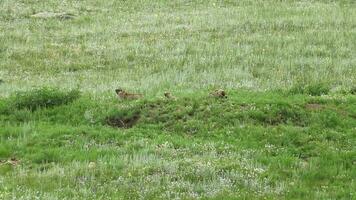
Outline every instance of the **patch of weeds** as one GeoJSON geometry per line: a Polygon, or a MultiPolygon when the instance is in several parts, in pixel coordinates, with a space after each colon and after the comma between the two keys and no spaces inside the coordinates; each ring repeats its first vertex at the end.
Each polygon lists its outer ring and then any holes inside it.
{"type": "Polygon", "coordinates": [[[5,100],[1,100],[0,98],[0,114],[7,114],[9,110],[8,104],[5,100]]]}
{"type": "Polygon", "coordinates": [[[317,103],[309,103],[305,105],[305,109],[311,111],[319,111],[323,109],[324,107],[325,106],[317,103]]]}
{"type": "Polygon", "coordinates": [[[314,84],[310,84],[304,85],[299,84],[295,86],[289,90],[289,94],[307,94],[313,96],[318,96],[325,95],[329,94],[330,90],[331,89],[329,84],[325,83],[318,83],[314,84]]]}
{"type": "Polygon", "coordinates": [[[13,167],[9,164],[5,163],[1,163],[0,161],[0,175],[5,175],[13,171],[13,167]]]}
{"type": "Polygon", "coordinates": [[[30,121],[32,117],[32,112],[30,110],[26,109],[21,109],[23,110],[16,110],[12,111],[12,115],[9,115],[8,117],[8,121],[10,121],[25,122],[30,121]]]}
{"type": "Polygon", "coordinates": [[[18,92],[14,95],[13,95],[8,99],[9,101],[10,107],[17,109],[27,109],[31,111],[34,111],[40,108],[47,108],[61,105],[70,103],[79,98],[80,94],[79,90],[74,90],[67,92],[61,91],[55,88],[43,87],[45,88],[35,89],[31,91],[22,92],[18,92]]]}
{"type": "Polygon", "coordinates": [[[322,115],[319,116],[322,123],[321,124],[328,128],[334,128],[339,126],[343,123],[342,122],[339,116],[336,112],[330,111],[326,111],[320,114],[322,115]]]}
{"type": "Polygon", "coordinates": [[[49,149],[51,150],[44,150],[35,153],[30,156],[29,157],[30,160],[35,163],[40,164],[53,162],[57,162],[60,161],[61,155],[61,154],[58,150],[54,149],[49,149]]]}
{"type": "Polygon", "coordinates": [[[0,147],[0,160],[6,158],[7,158],[11,155],[12,151],[11,153],[11,148],[9,148],[9,145],[3,144],[1,144],[0,147]]]}
{"type": "MultiPolygon", "coordinates": [[[[171,130],[189,132],[195,132],[196,125],[202,123],[200,116],[204,115],[204,112],[211,112],[209,111],[205,111],[206,106],[206,101],[201,101],[201,99],[195,99],[183,98],[176,101],[165,101],[145,102],[141,105],[142,111],[143,122],[149,123],[160,124],[171,130]],[[189,123],[191,120],[196,121],[196,123],[189,123]],[[199,106],[203,109],[199,110],[199,106]],[[195,124],[192,128],[191,124],[195,124]]],[[[213,115],[210,115],[212,119],[213,115]]],[[[206,118],[207,120],[210,118],[206,118]]]]}
{"type": "Polygon", "coordinates": [[[317,98],[312,98],[307,100],[307,105],[310,104],[312,105],[317,104],[325,107],[325,105],[329,104],[327,103],[332,103],[332,101],[328,99],[316,97],[317,98]]]}
{"type": "Polygon", "coordinates": [[[55,123],[70,124],[74,125],[83,124],[95,124],[101,120],[102,118],[106,116],[108,107],[111,106],[97,101],[94,101],[86,96],[82,96],[82,97],[69,104],[57,106],[49,109],[44,109],[36,111],[33,115],[33,119],[37,119],[39,120],[44,119],[51,122],[55,123]]]}
{"type": "Polygon", "coordinates": [[[305,89],[306,85],[304,84],[298,84],[294,85],[291,89],[289,89],[287,93],[292,95],[299,94],[305,94],[305,89]]]}
{"type": "Polygon", "coordinates": [[[307,125],[307,124],[309,117],[307,113],[301,108],[298,106],[294,106],[286,104],[268,104],[264,106],[263,107],[251,112],[247,113],[249,117],[250,118],[259,122],[266,125],[292,124],[300,126],[304,126],[307,125]]]}
{"type": "Polygon", "coordinates": [[[330,91],[330,86],[327,84],[323,83],[320,83],[316,84],[312,84],[307,86],[306,89],[306,93],[313,96],[319,96],[328,94],[330,91]]]}

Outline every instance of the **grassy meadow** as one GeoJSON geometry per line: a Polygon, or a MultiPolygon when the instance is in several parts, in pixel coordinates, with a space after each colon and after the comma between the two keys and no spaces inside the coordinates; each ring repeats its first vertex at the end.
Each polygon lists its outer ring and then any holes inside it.
{"type": "Polygon", "coordinates": [[[356,4],[351,0],[283,0],[150,0],[105,0],[74,1],[2,0],[0,4],[0,199],[246,199],[356,199],[356,4]],[[119,100],[114,91],[119,87],[131,92],[142,93],[144,97],[138,100],[119,100]],[[219,88],[227,92],[227,99],[209,96],[209,92],[219,88]],[[45,18],[36,13],[66,13],[45,18]],[[177,99],[167,99],[162,95],[166,91],[171,92],[177,99]]]}

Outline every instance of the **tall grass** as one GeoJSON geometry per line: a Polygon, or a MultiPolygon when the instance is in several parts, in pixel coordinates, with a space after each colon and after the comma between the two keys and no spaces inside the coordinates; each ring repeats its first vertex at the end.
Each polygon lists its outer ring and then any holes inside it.
{"type": "Polygon", "coordinates": [[[27,1],[0,0],[0,199],[260,199],[354,199],[356,189],[355,175],[356,78],[356,7],[354,1],[236,0],[168,0],[89,0],[85,1],[67,0],[27,1]],[[117,100],[114,91],[117,87],[144,94],[144,98],[136,101],[117,100]],[[74,18],[35,18],[31,15],[42,12],[67,13],[74,18]],[[222,87],[228,95],[226,99],[212,98],[208,91],[222,87]],[[170,91],[178,99],[164,99],[163,91],[170,91]]]}
{"type": "Polygon", "coordinates": [[[0,3],[1,44],[0,49],[0,77],[7,83],[0,85],[5,95],[17,90],[42,85],[69,88],[78,85],[84,90],[93,93],[103,94],[118,86],[140,91],[153,95],[166,89],[187,92],[209,87],[244,88],[262,90],[291,88],[299,84],[307,85],[312,83],[328,80],[332,91],[351,88],[355,83],[356,69],[354,56],[356,52],[355,42],[355,7],[347,1],[312,2],[304,1],[211,1],[174,1],[170,2],[156,1],[88,1],[84,2],[68,1],[64,4],[54,1],[48,1],[41,3],[30,1],[20,2],[5,0],[0,3]],[[75,13],[76,18],[68,20],[30,18],[32,14],[45,11],[75,13]]]}

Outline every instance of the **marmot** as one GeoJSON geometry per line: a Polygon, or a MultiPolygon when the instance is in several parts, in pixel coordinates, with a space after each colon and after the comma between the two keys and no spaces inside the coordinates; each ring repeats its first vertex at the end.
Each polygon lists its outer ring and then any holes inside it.
{"type": "Polygon", "coordinates": [[[210,93],[211,96],[221,98],[227,98],[227,95],[225,91],[221,89],[218,89],[210,93]]]}
{"type": "Polygon", "coordinates": [[[141,94],[135,94],[129,93],[125,91],[124,90],[119,88],[120,89],[116,89],[115,91],[119,99],[130,100],[138,99],[143,97],[143,95],[141,94]]]}
{"type": "Polygon", "coordinates": [[[177,98],[174,96],[169,92],[164,92],[164,96],[168,99],[172,99],[174,100],[177,98]]]}

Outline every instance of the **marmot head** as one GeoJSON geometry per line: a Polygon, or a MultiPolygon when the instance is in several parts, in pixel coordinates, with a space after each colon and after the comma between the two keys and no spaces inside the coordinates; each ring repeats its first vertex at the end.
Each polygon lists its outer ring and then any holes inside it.
{"type": "Polygon", "coordinates": [[[123,92],[123,89],[119,88],[114,91],[118,94],[121,92],[123,92]]]}

